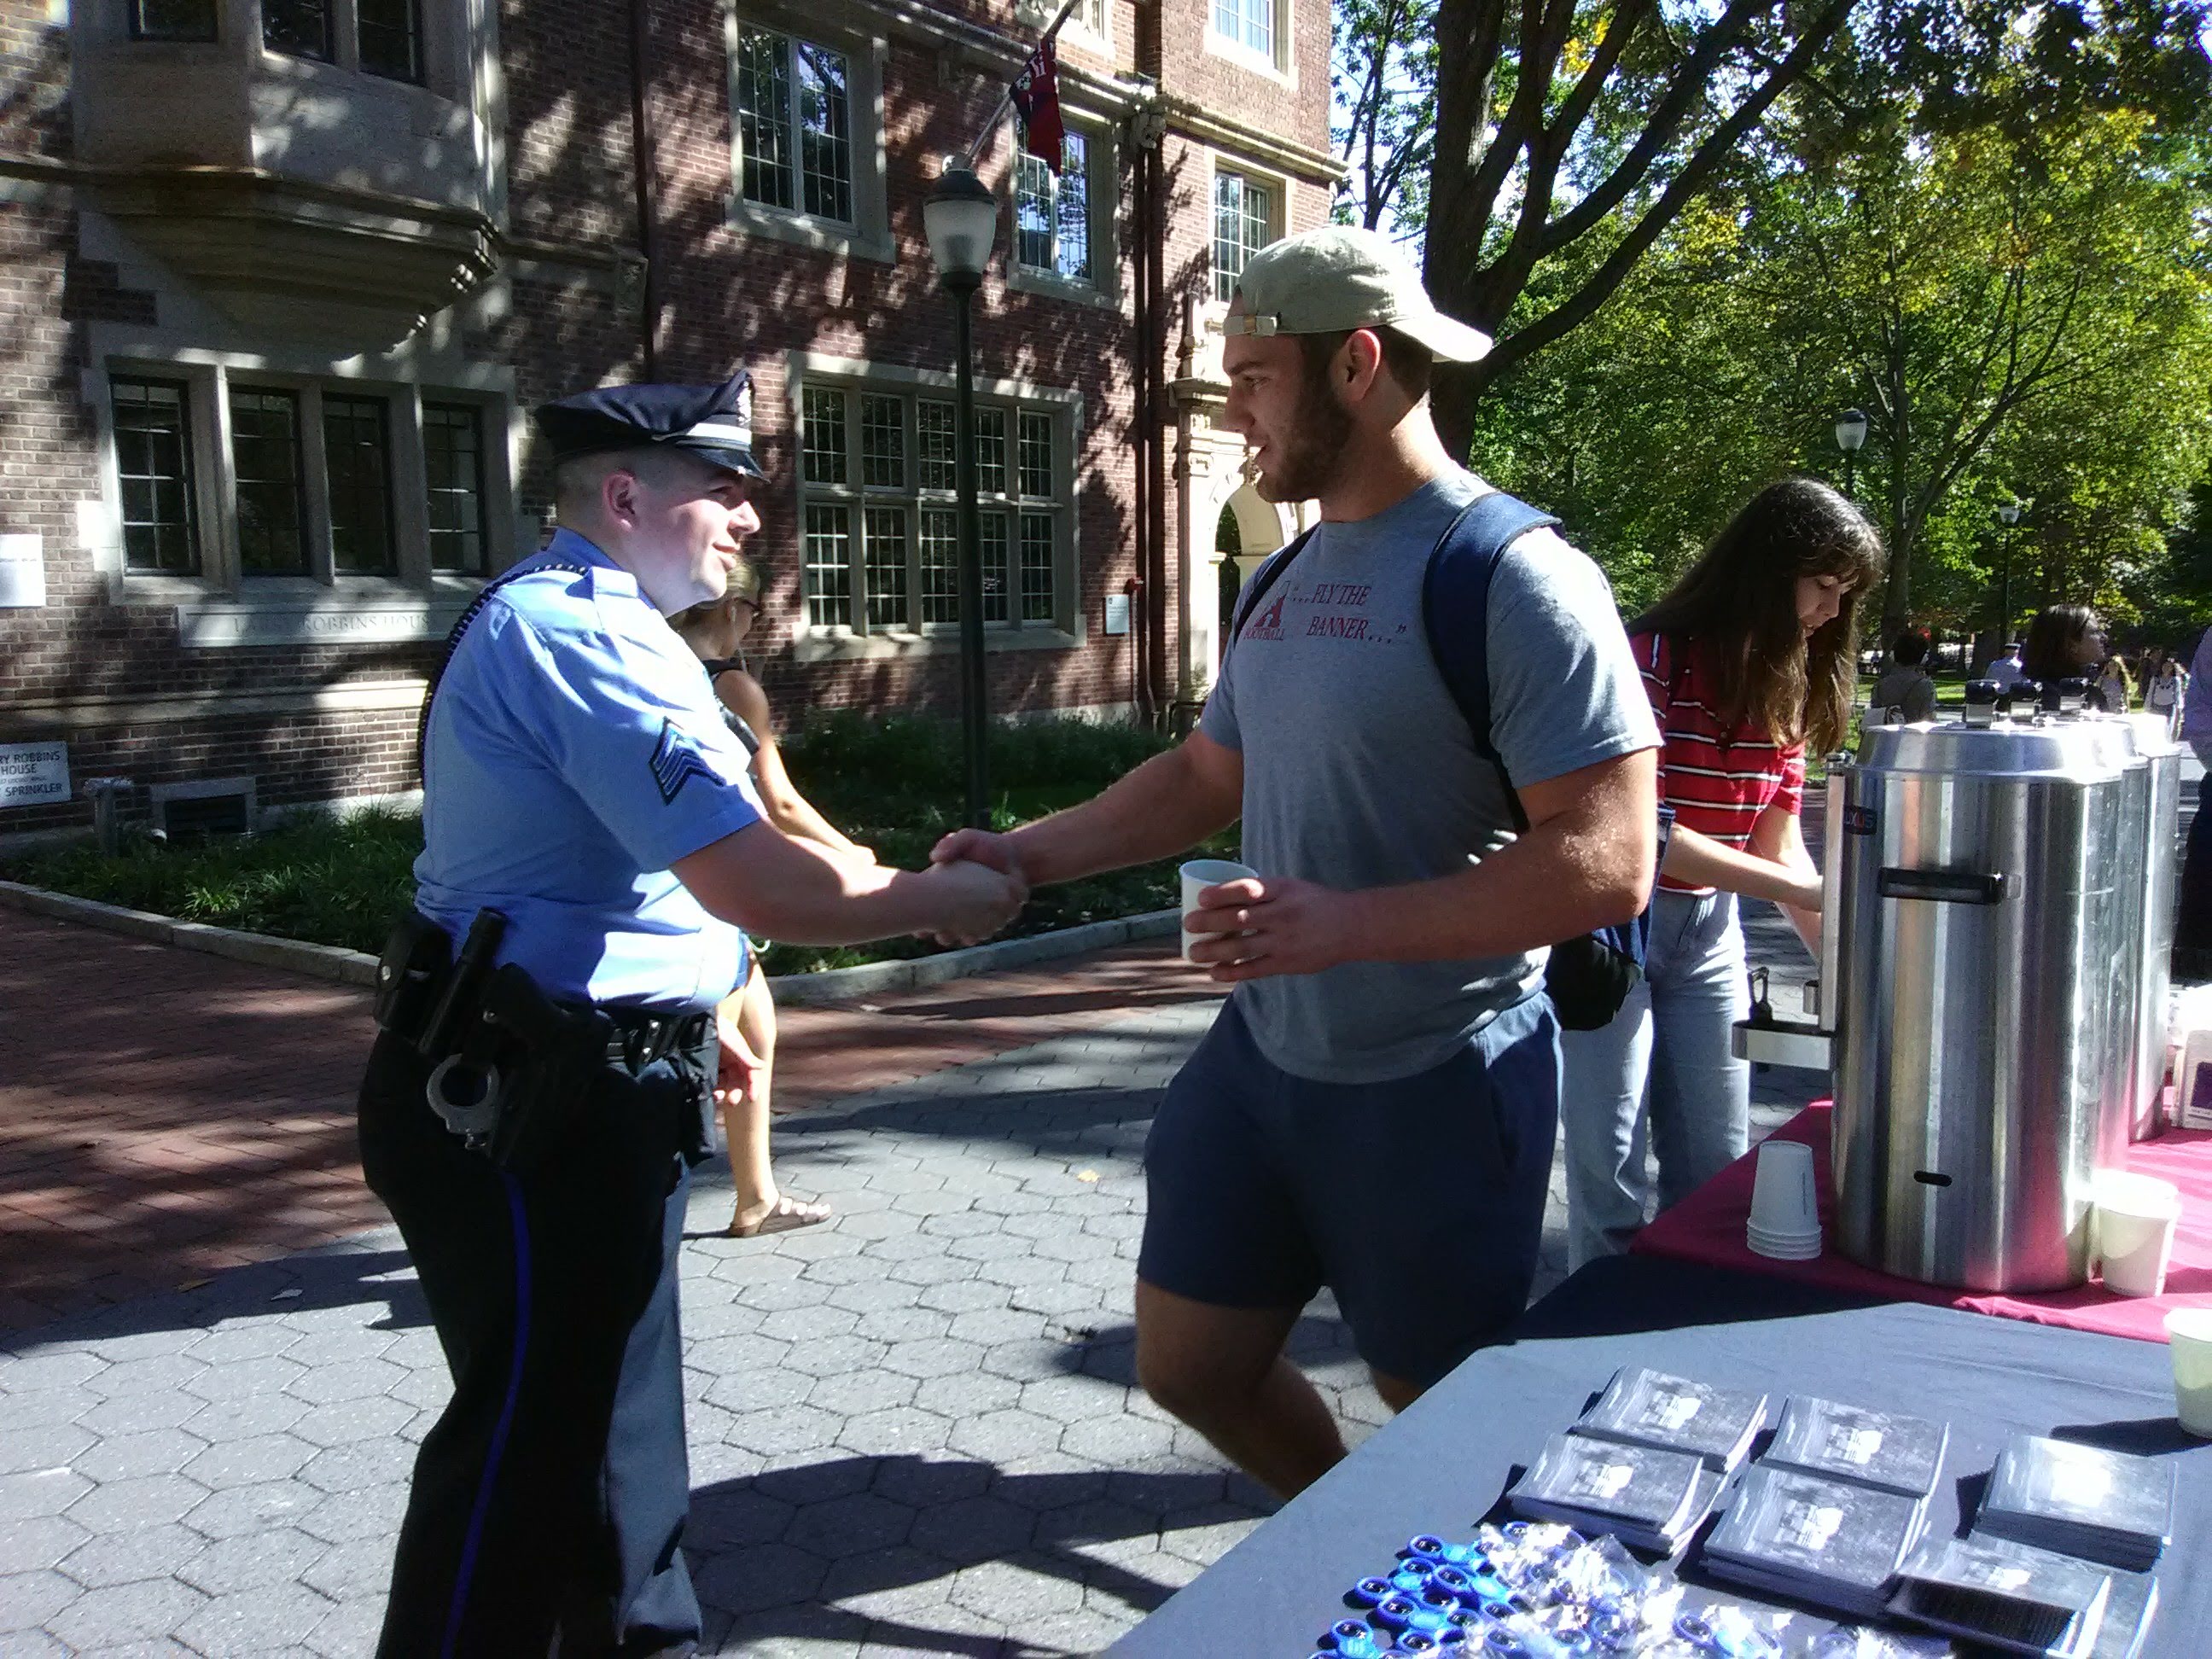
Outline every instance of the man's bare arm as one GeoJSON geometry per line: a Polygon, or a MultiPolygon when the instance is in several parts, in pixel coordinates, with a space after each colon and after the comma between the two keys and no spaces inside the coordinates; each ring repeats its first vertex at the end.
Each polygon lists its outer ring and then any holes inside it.
{"type": "Polygon", "coordinates": [[[932,854],[933,860],[971,859],[1020,874],[1032,888],[1174,855],[1235,823],[1242,811],[1243,754],[1195,732],[1176,748],[1148,760],[1090,800],[1002,836],[965,829],[945,838],[932,854]]]}
{"type": "Polygon", "coordinates": [[[1514,842],[1465,870],[1430,880],[1347,892],[1279,878],[1235,881],[1208,890],[1191,930],[1230,935],[1195,945],[1193,958],[1214,963],[1213,978],[1224,981],[1274,975],[1312,973],[1350,961],[1427,961],[1513,955],[1630,919],[1647,903],[1656,865],[1656,751],[1647,750],[1585,768],[1520,791],[1529,826],[1514,842]]]}

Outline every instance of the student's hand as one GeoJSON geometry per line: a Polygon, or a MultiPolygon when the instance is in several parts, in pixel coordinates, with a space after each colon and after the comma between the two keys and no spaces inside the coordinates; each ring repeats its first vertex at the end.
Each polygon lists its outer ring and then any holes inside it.
{"type": "Polygon", "coordinates": [[[936,866],[963,860],[978,863],[1027,883],[1012,836],[965,827],[947,834],[931,851],[931,862],[936,866]]]}
{"type": "Polygon", "coordinates": [[[1789,901],[1790,907],[1804,912],[1817,913],[1822,911],[1825,897],[1825,884],[1821,876],[1816,872],[1798,872],[1796,896],[1789,901]]]}
{"type": "Polygon", "coordinates": [[[957,859],[933,865],[921,878],[938,890],[933,896],[940,910],[940,920],[931,933],[940,943],[958,945],[975,944],[994,934],[1012,921],[1027,898],[1028,889],[1020,878],[969,860],[957,859]]]}
{"type": "Polygon", "coordinates": [[[1316,973],[1352,959],[1347,951],[1352,896],[1316,884],[1285,878],[1241,878],[1200,890],[1198,908],[1186,915],[1183,925],[1197,937],[1190,950],[1192,960],[1209,966],[1210,977],[1220,983],[1263,977],[1316,973]]]}
{"type": "Polygon", "coordinates": [[[739,996],[726,998],[716,1011],[716,1031],[720,1052],[714,1096],[717,1104],[733,1104],[750,1097],[758,1073],[764,1068],[759,1055],[752,1049],[742,1034],[737,1015],[739,996]]]}

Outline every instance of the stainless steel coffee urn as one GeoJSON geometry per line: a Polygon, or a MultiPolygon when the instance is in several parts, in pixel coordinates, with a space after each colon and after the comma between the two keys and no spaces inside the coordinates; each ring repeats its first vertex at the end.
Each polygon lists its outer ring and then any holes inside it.
{"type": "MultiPolygon", "coordinates": [[[[1867,729],[1856,759],[1830,766],[1820,1026],[1834,1069],[1835,1244],[1853,1260],[1923,1282],[1986,1291],[2051,1290],[2081,1283],[2087,1271],[2090,1177],[2159,1127],[2180,754],[2154,722],[2066,713],[2002,719],[1980,690],[1964,721],[1867,729]]],[[[1809,1051],[1808,1034],[1782,1026],[1739,1040],[1739,1051],[1779,1060],[1809,1051]]]]}

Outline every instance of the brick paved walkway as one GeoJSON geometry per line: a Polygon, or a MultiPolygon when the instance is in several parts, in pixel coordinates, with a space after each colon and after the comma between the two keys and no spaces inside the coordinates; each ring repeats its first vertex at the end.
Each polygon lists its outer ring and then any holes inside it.
{"type": "MultiPolygon", "coordinates": [[[[336,1241],[385,1222],[384,1212],[361,1183],[352,1129],[353,1093],[371,1037],[366,993],[0,908],[0,1330],[27,1328],[71,1311],[186,1283],[222,1269],[336,1241]]],[[[778,1103],[796,1108],[925,1075],[1154,1007],[1213,999],[1207,983],[1152,944],[880,998],[861,1006],[784,1011],[778,1103]]]]}
{"type": "MultiPolygon", "coordinates": [[[[1138,1158],[1158,1091],[1212,1017],[1214,995],[1159,945],[844,1010],[794,1012],[786,1087],[817,1103],[778,1125],[779,1170],[838,1210],[830,1225],[743,1243],[714,1236],[729,1205],[726,1176],[702,1170],[684,1259],[687,1410],[695,1505],[685,1540],[708,1617],[708,1651],[756,1656],[1074,1654],[1097,1650],[1232,1546],[1267,1508],[1261,1494],[1133,1387],[1129,1302],[1143,1193],[1138,1158]]],[[[101,1303],[0,1340],[0,1654],[363,1655],[372,1647],[411,1457],[448,1393],[443,1366],[397,1234],[384,1227],[206,1277],[216,1251],[258,1255],[341,1232],[359,1212],[344,1115],[363,1036],[354,994],[0,913],[0,1137],[7,1284],[28,1267],[56,1301],[80,1288],[101,1303]],[[87,1146],[71,1116],[104,1088],[120,1131],[87,1146]],[[175,1188],[208,1194],[189,1238],[155,1198],[175,1188]],[[127,1237],[74,1224],[104,1212],[130,1218],[127,1237]],[[169,1160],[202,1146],[213,1168],[169,1160]],[[97,1034],[111,1057],[77,1058],[97,1034]]],[[[1357,1438],[1385,1416],[1326,1297],[1298,1327],[1292,1348],[1357,1438]]],[[[1757,1114],[1770,1125],[1804,1096],[1770,1075],[1757,1114]]],[[[1557,1280],[1562,1249],[1556,1203],[1539,1292],[1557,1280]]],[[[1755,921],[1754,953],[1789,950],[1755,921]]]]}

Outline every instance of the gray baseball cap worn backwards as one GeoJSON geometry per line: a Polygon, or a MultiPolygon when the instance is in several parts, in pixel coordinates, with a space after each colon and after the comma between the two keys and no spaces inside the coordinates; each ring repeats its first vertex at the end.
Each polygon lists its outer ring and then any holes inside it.
{"type": "Polygon", "coordinates": [[[1425,290],[1418,270],[1401,250],[1381,233],[1348,227],[1328,227],[1285,238],[1253,254],[1238,279],[1235,303],[1224,325],[1227,332],[1257,336],[1335,333],[1387,325],[1416,342],[1443,361],[1470,363],[1487,355],[1491,337],[1438,312],[1425,290]]]}

